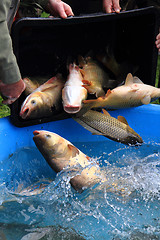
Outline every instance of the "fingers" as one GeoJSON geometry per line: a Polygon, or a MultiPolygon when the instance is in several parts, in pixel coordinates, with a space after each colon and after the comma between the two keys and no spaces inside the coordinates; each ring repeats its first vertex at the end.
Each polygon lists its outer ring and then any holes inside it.
{"type": "Polygon", "coordinates": [[[74,16],[74,14],[71,8],[68,4],[64,3],[63,4],[64,10],[66,15],[68,16],[66,17],[70,16],[74,16]]]}
{"type": "Polygon", "coordinates": [[[47,9],[53,17],[57,17],[66,18],[69,16],[73,16],[74,15],[72,10],[70,6],[62,1],[58,0],[49,0],[47,7],[47,9]]]}
{"type": "Polygon", "coordinates": [[[156,48],[157,46],[159,53],[160,51],[160,33],[159,33],[156,38],[155,45],[156,43],[156,48]]]}
{"type": "Polygon", "coordinates": [[[6,105],[10,105],[11,104],[17,100],[17,98],[9,98],[7,99],[2,101],[2,103],[6,105]]]}
{"type": "Polygon", "coordinates": [[[110,13],[114,12],[119,13],[121,9],[120,5],[119,4],[119,0],[103,0],[103,8],[106,13],[110,13]]]}

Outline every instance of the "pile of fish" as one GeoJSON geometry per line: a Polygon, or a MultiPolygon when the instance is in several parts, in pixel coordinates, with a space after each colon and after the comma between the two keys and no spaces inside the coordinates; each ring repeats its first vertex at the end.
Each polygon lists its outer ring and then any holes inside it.
{"type": "Polygon", "coordinates": [[[134,76],[130,73],[128,73],[126,79],[122,81],[122,77],[126,70],[128,65],[124,63],[118,64],[113,57],[109,57],[101,54],[102,55],[97,55],[96,59],[90,56],[84,57],[78,55],[78,60],[68,64],[68,74],[65,79],[59,72],[56,76],[41,84],[37,81],[34,82],[27,78],[24,79],[26,86],[25,95],[26,93],[26,98],[22,104],[19,115],[23,119],[35,119],[54,116],[58,112],[62,111],[67,113],[83,126],[94,134],[97,134],[105,136],[113,140],[129,145],[135,145],[143,142],[140,136],[130,128],[126,120],[121,116],[116,119],[112,117],[105,111],[105,114],[100,113],[99,110],[106,109],[116,109],[134,107],[149,103],[160,97],[160,89],[143,83],[138,77],[134,76]],[[105,69],[110,69],[116,78],[113,80],[105,69]]]}

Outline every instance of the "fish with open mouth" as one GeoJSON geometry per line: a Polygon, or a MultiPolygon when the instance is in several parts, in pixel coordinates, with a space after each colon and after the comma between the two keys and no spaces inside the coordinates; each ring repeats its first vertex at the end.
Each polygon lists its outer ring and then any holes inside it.
{"type": "Polygon", "coordinates": [[[91,132],[93,133],[91,134],[101,135],[106,137],[117,142],[120,142],[127,145],[139,145],[143,143],[143,141],[139,134],[136,133],[128,124],[126,119],[122,116],[118,116],[118,120],[110,115],[105,109],[103,109],[103,113],[97,111],[91,110],[87,111],[84,115],[77,117],[73,117],[73,119],[83,126],[85,128],[91,132]]]}
{"type": "Polygon", "coordinates": [[[86,99],[87,99],[87,92],[86,88],[84,88],[82,80],[83,80],[81,73],[78,66],[74,63],[69,65],[69,73],[68,78],[62,90],[62,101],[64,110],[68,113],[72,114],[76,113],[80,111],[82,107],[82,101],[86,99]]]}
{"type": "Polygon", "coordinates": [[[27,97],[21,106],[20,115],[23,119],[32,119],[51,116],[54,114],[55,109],[59,110],[61,106],[61,100],[62,96],[61,92],[64,85],[64,81],[61,75],[62,74],[57,74],[56,76],[50,79],[35,90],[29,95],[27,97]]]}
{"type": "Polygon", "coordinates": [[[34,136],[33,139],[37,147],[52,169],[57,173],[64,169],[65,168],[69,167],[75,169],[76,165],[80,170],[78,174],[72,178],[71,178],[70,182],[73,188],[78,191],[80,192],[89,187],[97,183],[97,182],[104,181],[105,179],[97,163],[93,163],[93,162],[90,157],[89,157],[83,153],[70,142],[64,138],[59,135],[55,133],[43,130],[36,130],[33,132],[34,136]]]}

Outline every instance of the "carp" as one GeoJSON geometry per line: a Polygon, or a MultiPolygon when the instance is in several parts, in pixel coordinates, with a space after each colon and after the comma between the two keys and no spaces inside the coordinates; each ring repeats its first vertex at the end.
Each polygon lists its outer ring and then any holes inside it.
{"type": "Polygon", "coordinates": [[[138,66],[134,65],[128,61],[123,61],[119,63],[116,59],[116,58],[113,53],[113,50],[110,50],[109,46],[101,53],[97,54],[97,59],[108,69],[113,73],[115,78],[117,81],[117,86],[114,87],[116,87],[123,82],[126,76],[129,72],[132,72],[133,74],[138,70],[138,66]]]}
{"type": "Polygon", "coordinates": [[[67,80],[62,91],[62,101],[64,110],[68,113],[72,113],[71,114],[79,112],[82,106],[82,101],[86,99],[87,99],[87,90],[83,87],[83,83],[82,81],[83,79],[78,66],[74,63],[69,65],[69,75],[67,80]]]}
{"type": "Polygon", "coordinates": [[[24,119],[32,119],[51,116],[54,114],[55,109],[59,111],[61,104],[61,92],[64,85],[64,80],[63,80],[61,75],[57,74],[56,76],[50,79],[39,87],[28,96],[23,103],[21,107],[20,114],[20,116],[24,119]]]}
{"type": "Polygon", "coordinates": [[[73,188],[76,190],[80,192],[84,189],[95,184],[100,181],[105,179],[97,163],[93,164],[90,157],[87,156],[83,153],[70,142],[59,135],[55,133],[47,131],[41,130],[36,130],[33,132],[34,136],[33,139],[37,147],[52,169],[57,173],[64,169],[65,168],[70,167],[74,170],[76,166],[80,169],[80,173],[72,178],[71,178],[70,182],[73,188]]]}
{"type": "Polygon", "coordinates": [[[126,119],[122,116],[118,116],[118,119],[115,118],[110,116],[110,115],[107,111],[103,109],[103,113],[92,110],[87,111],[84,115],[77,117],[73,117],[73,119],[83,126],[83,127],[92,132],[92,134],[101,135],[106,137],[117,142],[120,142],[127,145],[138,145],[142,143],[143,143],[143,141],[141,137],[129,126],[126,119]]]}
{"type": "Polygon", "coordinates": [[[121,86],[115,88],[111,90],[109,89],[104,97],[100,97],[96,99],[85,100],[83,101],[84,105],[83,113],[88,110],[94,108],[98,108],[115,109],[120,109],[125,108],[136,107],[144,104],[148,104],[153,101],[160,97],[160,90],[159,88],[144,84],[138,77],[133,77],[131,73],[129,73],[126,78],[125,84],[121,86]]]}
{"type": "Polygon", "coordinates": [[[83,82],[85,87],[90,94],[95,94],[97,98],[98,97],[103,96],[105,95],[104,88],[110,88],[115,87],[115,83],[117,86],[117,81],[115,80],[111,80],[106,72],[100,66],[96,60],[94,60],[90,57],[88,57],[84,59],[83,57],[79,56],[79,65],[82,69],[80,70],[82,74],[84,79],[83,82]]]}

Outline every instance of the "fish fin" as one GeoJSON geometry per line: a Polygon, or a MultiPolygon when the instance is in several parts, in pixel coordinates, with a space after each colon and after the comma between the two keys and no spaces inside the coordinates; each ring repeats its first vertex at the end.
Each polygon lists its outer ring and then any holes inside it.
{"type": "Polygon", "coordinates": [[[104,98],[108,97],[112,92],[109,88],[107,91],[107,93],[106,93],[104,98]]]}
{"type": "Polygon", "coordinates": [[[118,116],[117,119],[121,122],[129,126],[129,125],[126,119],[122,116],[118,116]]]}
{"type": "Polygon", "coordinates": [[[56,85],[52,86],[49,87],[41,90],[40,92],[45,92],[49,90],[50,89],[56,88],[58,85],[57,83],[56,85]]]}
{"type": "Polygon", "coordinates": [[[83,78],[85,75],[85,71],[84,70],[79,68],[79,70],[83,78]]]}
{"type": "Polygon", "coordinates": [[[79,155],[79,151],[78,148],[77,148],[74,146],[70,144],[68,144],[68,147],[71,152],[72,150],[72,157],[75,157],[78,153],[79,155]]]}
{"type": "Polygon", "coordinates": [[[73,119],[87,130],[89,131],[94,135],[104,135],[102,134],[98,131],[91,127],[85,123],[79,118],[77,118],[73,117],[73,119]]]}
{"type": "Polygon", "coordinates": [[[136,83],[144,84],[138,77],[134,76],[133,78],[133,82],[136,83]]]}
{"type": "Polygon", "coordinates": [[[57,78],[55,76],[51,78],[46,82],[45,81],[44,85],[48,84],[52,84],[57,78]]]}
{"type": "Polygon", "coordinates": [[[147,105],[148,104],[151,102],[151,98],[150,95],[146,95],[145,97],[141,99],[141,101],[142,103],[147,105]]]}
{"type": "Polygon", "coordinates": [[[112,116],[108,113],[109,112],[104,109],[102,109],[103,114],[107,115],[108,116],[112,116]]]}
{"type": "Polygon", "coordinates": [[[87,80],[85,80],[83,79],[82,81],[84,85],[83,86],[83,87],[87,86],[91,86],[92,84],[92,82],[87,80]]]}
{"type": "Polygon", "coordinates": [[[126,86],[131,86],[129,85],[133,84],[133,75],[130,73],[128,73],[126,78],[125,83],[126,86]]]}

